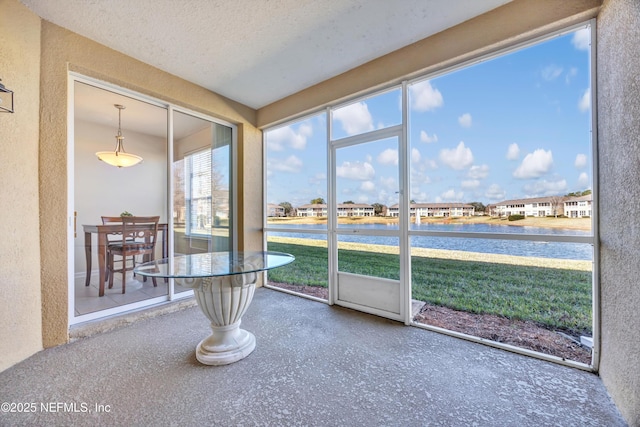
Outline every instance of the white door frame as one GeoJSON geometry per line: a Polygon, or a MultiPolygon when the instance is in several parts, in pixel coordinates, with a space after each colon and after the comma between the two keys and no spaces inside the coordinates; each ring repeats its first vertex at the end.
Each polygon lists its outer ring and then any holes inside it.
{"type": "Polygon", "coordinates": [[[409,251],[407,227],[408,217],[406,213],[408,204],[405,194],[407,172],[405,126],[399,125],[345,138],[329,142],[329,184],[327,205],[328,209],[329,285],[329,302],[361,311],[400,321],[409,324],[410,320],[410,271],[408,267],[409,251]],[[338,272],[338,235],[355,233],[356,231],[337,228],[337,196],[336,192],[337,176],[336,151],[341,148],[382,140],[396,137],[398,145],[398,182],[399,222],[397,230],[368,231],[361,234],[399,237],[399,281],[372,277],[342,272],[338,272]],[[374,292],[367,295],[360,294],[365,288],[374,292]],[[339,285],[342,280],[342,290],[339,285]]]}

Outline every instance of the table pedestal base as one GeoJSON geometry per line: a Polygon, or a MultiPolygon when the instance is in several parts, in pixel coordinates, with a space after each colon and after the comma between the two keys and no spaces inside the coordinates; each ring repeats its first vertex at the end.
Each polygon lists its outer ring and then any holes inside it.
{"type": "Polygon", "coordinates": [[[196,300],[200,308],[211,323],[212,334],[200,342],[196,348],[196,357],[199,362],[208,365],[224,365],[236,362],[246,357],[255,349],[256,343],[254,335],[240,328],[241,318],[252,301],[257,277],[254,273],[217,277],[208,277],[191,279],[187,278],[176,280],[180,285],[193,288],[196,300]]]}
{"type": "Polygon", "coordinates": [[[255,348],[256,343],[255,336],[251,333],[239,327],[241,322],[239,321],[231,325],[221,326],[211,325],[213,333],[208,337],[202,340],[196,347],[196,357],[199,362],[208,365],[224,365],[236,362],[248,356],[255,348]]]}

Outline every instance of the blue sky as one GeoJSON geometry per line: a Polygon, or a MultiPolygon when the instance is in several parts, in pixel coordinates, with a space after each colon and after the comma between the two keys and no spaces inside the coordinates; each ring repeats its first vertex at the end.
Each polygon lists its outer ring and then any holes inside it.
{"type": "MultiPolygon", "coordinates": [[[[417,202],[480,202],[487,204],[509,199],[549,196],[590,189],[592,174],[589,29],[583,29],[489,60],[410,85],[409,102],[410,197],[417,202]]],[[[266,132],[267,158],[267,199],[269,203],[289,202],[295,207],[318,197],[326,198],[327,123],[323,112],[316,116],[266,132]]],[[[398,143],[394,140],[384,140],[341,149],[337,154],[337,202],[394,204],[398,201],[398,143]]],[[[399,88],[334,110],[332,127],[334,139],[401,124],[401,92],[399,88]]]]}

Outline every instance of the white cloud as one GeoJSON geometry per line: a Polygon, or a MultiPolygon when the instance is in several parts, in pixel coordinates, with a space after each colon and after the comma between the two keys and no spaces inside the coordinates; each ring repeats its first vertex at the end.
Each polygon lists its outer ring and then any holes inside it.
{"type": "Polygon", "coordinates": [[[443,201],[459,201],[463,200],[464,196],[464,192],[457,192],[453,189],[449,189],[440,195],[439,199],[443,201]]]}
{"type": "Polygon", "coordinates": [[[311,125],[304,123],[306,124],[301,124],[295,137],[291,143],[291,147],[297,149],[301,150],[307,147],[306,146],[307,138],[313,134],[313,129],[311,125]]]}
{"type": "Polygon", "coordinates": [[[576,49],[581,50],[589,50],[591,39],[590,28],[585,28],[575,32],[572,38],[572,43],[576,49]]]}
{"type": "Polygon", "coordinates": [[[360,190],[367,192],[370,192],[375,190],[375,184],[371,181],[363,181],[360,186],[360,190]]]}
{"type": "Polygon", "coordinates": [[[369,196],[364,194],[359,194],[358,196],[357,194],[355,201],[356,203],[369,204],[369,196]]]}
{"type": "Polygon", "coordinates": [[[527,154],[518,168],[514,171],[513,176],[516,178],[523,179],[536,178],[543,175],[549,171],[553,164],[553,159],[552,152],[541,149],[537,149],[532,153],[527,154]]]}
{"type": "Polygon", "coordinates": [[[584,154],[579,154],[576,156],[575,163],[575,167],[579,169],[587,166],[587,156],[584,154]]]}
{"type": "Polygon", "coordinates": [[[459,117],[458,118],[458,122],[461,126],[466,128],[471,127],[472,123],[472,118],[470,114],[468,113],[466,113],[459,117]]]}
{"type": "Polygon", "coordinates": [[[384,204],[388,206],[393,204],[397,202],[396,201],[393,196],[388,193],[388,192],[384,190],[380,190],[377,194],[375,203],[376,202],[384,204]]]}
{"type": "Polygon", "coordinates": [[[562,74],[563,68],[553,64],[550,65],[542,69],[541,74],[543,79],[549,81],[555,80],[558,77],[562,74]]]}
{"type": "Polygon", "coordinates": [[[430,81],[426,80],[416,84],[409,86],[411,105],[412,109],[420,112],[431,111],[443,105],[443,97],[439,90],[435,89],[431,86],[430,81]]]}
{"type": "Polygon", "coordinates": [[[583,172],[579,175],[578,180],[578,184],[582,187],[584,188],[590,185],[590,181],[588,176],[587,173],[583,172]]]}
{"type": "Polygon", "coordinates": [[[485,197],[491,200],[500,201],[500,200],[504,200],[506,197],[506,192],[497,184],[491,184],[485,193],[485,197]]]}
{"type": "Polygon", "coordinates": [[[476,179],[482,179],[487,177],[490,169],[488,165],[484,164],[482,165],[475,165],[470,168],[468,174],[467,174],[469,178],[476,179]]]}
{"type": "Polygon", "coordinates": [[[336,173],[338,177],[343,178],[365,181],[370,180],[375,176],[375,170],[371,164],[367,162],[361,162],[345,162],[340,166],[336,167],[336,173]]]}
{"type": "Polygon", "coordinates": [[[517,143],[513,143],[509,145],[506,157],[507,157],[508,160],[516,160],[519,158],[520,154],[520,149],[517,143]]]}
{"type": "Polygon", "coordinates": [[[273,159],[273,161],[269,163],[268,168],[272,170],[283,172],[294,173],[299,173],[302,169],[303,164],[302,160],[294,155],[290,155],[285,161],[273,159]]]}
{"type": "Polygon", "coordinates": [[[310,177],[309,178],[308,180],[309,184],[315,184],[322,183],[326,183],[326,174],[322,173],[316,173],[316,174],[310,177]]]}
{"type": "Polygon", "coordinates": [[[416,168],[412,168],[410,177],[412,192],[416,191],[416,192],[421,190],[420,186],[432,183],[431,178],[422,171],[417,170],[416,168]]]}
{"type": "Polygon", "coordinates": [[[539,180],[525,186],[524,189],[527,194],[527,197],[531,197],[552,196],[560,194],[566,193],[567,189],[567,183],[565,179],[560,179],[556,181],[539,180]]]}
{"type": "Polygon", "coordinates": [[[429,136],[426,132],[427,131],[422,130],[420,133],[420,139],[422,142],[429,143],[433,143],[438,141],[438,138],[436,134],[434,132],[433,136],[429,136]]]}
{"type": "Polygon", "coordinates": [[[462,140],[455,149],[441,149],[439,156],[440,160],[446,165],[450,167],[455,170],[461,170],[467,168],[473,164],[473,155],[470,149],[466,146],[462,140]]]}
{"type": "Polygon", "coordinates": [[[585,90],[578,103],[578,107],[581,112],[585,112],[589,110],[591,106],[591,92],[589,88],[585,90]]]}
{"type": "Polygon", "coordinates": [[[378,163],[385,165],[398,165],[398,150],[389,148],[380,153],[377,158],[378,163]]]}
{"type": "Polygon", "coordinates": [[[578,71],[579,70],[575,67],[573,67],[566,73],[565,78],[565,83],[569,84],[573,78],[574,77],[577,75],[578,71]]]}
{"type": "Polygon", "coordinates": [[[411,153],[411,163],[415,164],[419,163],[421,159],[421,155],[419,150],[415,148],[412,148],[411,153]]]}
{"type": "Polygon", "coordinates": [[[349,105],[342,108],[338,109],[333,112],[333,118],[341,122],[343,130],[349,135],[358,134],[374,130],[373,120],[366,103],[362,102],[358,102],[349,105]]]}
{"type": "Polygon", "coordinates": [[[381,187],[385,188],[394,192],[398,190],[398,186],[396,178],[392,177],[384,178],[386,177],[381,177],[379,180],[381,187]]]}
{"type": "Polygon", "coordinates": [[[412,192],[411,195],[410,200],[414,200],[418,203],[425,203],[429,201],[429,198],[426,192],[412,192]]]}
{"type": "Polygon", "coordinates": [[[462,181],[461,186],[462,188],[467,189],[474,189],[479,187],[480,185],[480,181],[478,180],[464,180],[466,181],[462,181]]]}
{"type": "Polygon", "coordinates": [[[313,132],[312,125],[305,123],[300,125],[297,132],[290,126],[286,126],[267,132],[266,136],[267,144],[267,148],[272,151],[282,151],[287,146],[294,149],[303,150],[306,148],[307,138],[311,136],[313,132]]]}

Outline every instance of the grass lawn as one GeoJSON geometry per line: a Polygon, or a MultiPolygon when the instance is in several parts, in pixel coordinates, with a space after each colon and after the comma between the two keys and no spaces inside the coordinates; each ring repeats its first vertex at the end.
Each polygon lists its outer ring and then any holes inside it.
{"type": "MultiPolygon", "coordinates": [[[[592,326],[591,313],[591,272],[574,270],[511,265],[494,263],[426,258],[413,256],[412,261],[412,297],[416,300],[474,313],[502,315],[508,318],[533,321],[547,328],[565,331],[573,335],[590,335],[592,326]]],[[[269,280],[274,282],[327,287],[327,248],[270,242],[267,249],[294,254],[296,262],[287,266],[269,271],[269,280]]],[[[340,250],[338,255],[340,271],[395,279],[399,278],[398,255],[393,255],[346,250],[340,250]]]]}

